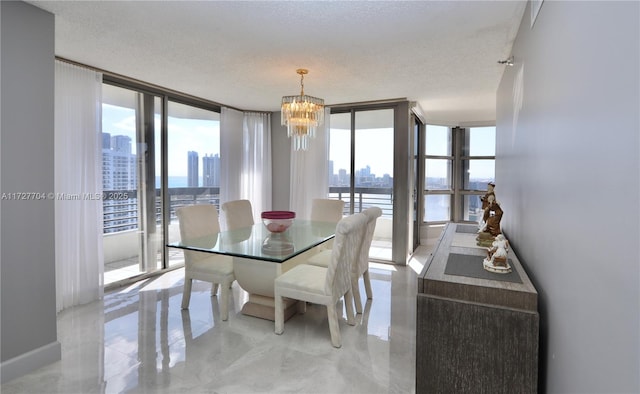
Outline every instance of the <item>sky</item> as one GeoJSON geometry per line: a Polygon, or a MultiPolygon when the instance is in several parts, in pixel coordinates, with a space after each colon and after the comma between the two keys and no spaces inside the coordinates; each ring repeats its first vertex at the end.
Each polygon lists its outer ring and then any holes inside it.
{"type": "MultiPolygon", "coordinates": [[[[369,165],[372,173],[381,178],[385,174],[393,175],[393,136],[392,129],[377,129],[357,130],[356,136],[355,169],[358,170],[369,165]]],[[[334,163],[334,171],[337,175],[339,169],[345,169],[350,174],[350,130],[338,129],[331,129],[330,138],[330,158],[334,163]]]]}
{"type": "MultiPolygon", "coordinates": [[[[187,151],[196,150],[200,157],[200,166],[205,155],[219,153],[220,148],[219,144],[220,128],[219,120],[206,120],[169,117],[168,151],[169,159],[169,176],[187,176],[187,151]]],[[[356,142],[355,165],[356,171],[369,165],[372,173],[381,178],[385,174],[393,175],[393,137],[392,128],[356,129],[356,142]]],[[[126,135],[132,139],[132,153],[137,153],[134,110],[103,103],[103,131],[115,135],[126,135]]],[[[334,163],[334,173],[340,169],[350,170],[350,130],[333,128],[330,132],[330,158],[334,163]]],[[[471,146],[478,149],[471,150],[470,155],[495,155],[495,127],[473,129],[471,135],[471,146]]],[[[445,155],[449,137],[448,128],[443,126],[428,126],[427,147],[427,154],[445,155]]],[[[472,163],[472,178],[485,178],[493,175],[493,163],[472,163]]],[[[447,173],[446,164],[430,162],[431,166],[428,176],[445,177],[447,173]]],[[[159,116],[156,116],[156,130],[160,130],[159,116]]],[[[156,167],[160,168],[160,157],[156,154],[156,167]]],[[[220,115],[206,110],[214,117],[220,115]]],[[[182,104],[171,103],[180,107],[182,104]]]]}
{"type": "MultiPolygon", "coordinates": [[[[495,156],[495,127],[491,127],[485,127],[471,128],[469,144],[471,148],[469,156],[495,156]]],[[[445,156],[449,155],[451,145],[449,127],[428,125],[427,127],[426,146],[425,153],[429,155],[445,156]]],[[[485,179],[494,177],[494,162],[487,160],[473,160],[470,165],[470,179],[485,179]]],[[[427,177],[446,177],[448,170],[448,160],[427,159],[427,177]]]]}
{"type": "MultiPolygon", "coordinates": [[[[380,177],[386,173],[393,175],[393,128],[382,128],[378,129],[356,129],[356,140],[355,167],[357,171],[369,164],[373,173],[380,177]]],[[[350,148],[350,131],[345,129],[331,129],[330,150],[330,160],[334,160],[334,170],[337,174],[339,169],[344,168],[349,172],[350,148]]],[[[475,156],[495,156],[495,127],[483,127],[481,128],[473,128],[470,135],[470,145],[472,149],[469,154],[475,156]]],[[[446,156],[450,154],[450,137],[449,128],[445,126],[428,126],[427,147],[426,154],[446,156]]],[[[494,177],[494,161],[476,161],[471,162],[470,177],[484,179],[494,177]]],[[[428,176],[439,177],[446,177],[449,172],[447,167],[446,160],[429,162],[430,168],[428,176]]]]}
{"type": "MultiPolygon", "coordinates": [[[[200,160],[206,154],[220,153],[219,140],[219,121],[211,120],[198,120],[169,117],[168,142],[169,176],[187,176],[187,151],[194,150],[199,152],[200,160]]],[[[103,112],[102,131],[112,135],[124,135],[130,137],[132,141],[132,153],[136,154],[138,150],[135,144],[136,139],[135,130],[135,119],[134,110],[126,108],[103,104],[103,112]]],[[[156,116],[155,130],[160,130],[160,118],[156,116]]],[[[160,156],[156,154],[156,168],[160,168],[160,156]]]]}

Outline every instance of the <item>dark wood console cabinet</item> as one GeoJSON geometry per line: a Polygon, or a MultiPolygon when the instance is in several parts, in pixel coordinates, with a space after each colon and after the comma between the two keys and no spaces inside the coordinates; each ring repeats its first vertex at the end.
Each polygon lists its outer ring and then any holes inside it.
{"type": "Polygon", "coordinates": [[[475,225],[447,224],[439,241],[418,278],[416,347],[416,393],[537,393],[539,321],[537,293],[513,251],[509,250],[508,258],[514,272],[506,275],[488,272],[482,268],[482,261],[486,255],[486,248],[475,246],[475,225]]]}

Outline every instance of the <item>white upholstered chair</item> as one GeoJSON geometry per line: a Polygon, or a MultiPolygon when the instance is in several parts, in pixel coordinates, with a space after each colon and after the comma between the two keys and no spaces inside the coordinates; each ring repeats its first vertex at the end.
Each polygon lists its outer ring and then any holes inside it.
{"type": "Polygon", "coordinates": [[[366,233],[364,237],[362,246],[360,248],[356,266],[353,266],[351,272],[352,286],[355,286],[354,295],[356,313],[363,313],[363,309],[359,289],[358,282],[360,277],[362,275],[367,299],[373,299],[369,269],[369,254],[376,225],[378,219],[382,214],[382,210],[378,207],[370,207],[362,212],[368,217],[368,221],[366,233]]]}
{"type": "MultiPolygon", "coordinates": [[[[367,229],[362,244],[358,248],[358,252],[353,261],[351,261],[350,269],[352,288],[355,304],[356,313],[363,314],[363,310],[359,286],[359,278],[363,277],[367,300],[373,297],[369,272],[369,252],[378,217],[383,213],[379,207],[371,207],[361,212],[368,217],[367,229]]],[[[315,255],[308,260],[307,264],[315,265],[323,267],[327,267],[331,259],[331,253],[329,249],[315,255]]]]}
{"type": "MultiPolygon", "coordinates": [[[[183,250],[185,261],[185,273],[184,288],[182,300],[182,309],[188,309],[189,305],[193,280],[200,280],[212,283],[211,296],[216,295],[219,287],[221,295],[220,302],[220,312],[222,320],[228,320],[228,311],[229,289],[234,280],[233,263],[231,257],[202,252],[187,250],[183,250]]],[[[205,237],[211,238],[211,245],[202,245],[212,247],[217,240],[217,236],[220,231],[219,220],[216,206],[209,204],[184,206],[175,210],[179,221],[181,241],[196,240],[205,237]]]]}
{"type": "Polygon", "coordinates": [[[254,221],[251,204],[249,200],[234,200],[226,202],[221,205],[221,210],[224,214],[224,218],[227,230],[232,230],[245,227],[250,227],[255,223],[254,221]]]}
{"type": "Polygon", "coordinates": [[[344,201],[331,199],[314,199],[312,202],[311,214],[310,219],[313,221],[317,221],[337,223],[343,216],[344,201]]]}
{"type": "Polygon", "coordinates": [[[355,325],[352,295],[348,261],[355,258],[360,243],[366,231],[367,217],[363,214],[356,214],[344,218],[338,222],[334,246],[331,255],[331,261],[327,268],[305,264],[299,265],[277,277],[274,282],[275,306],[275,334],[282,334],[284,330],[284,312],[283,297],[303,301],[299,304],[301,312],[306,309],[306,302],[326,305],[332,345],[339,348],[342,344],[336,305],[339,300],[344,297],[348,325],[355,325]]]}
{"type": "MultiPolygon", "coordinates": [[[[343,200],[325,199],[313,199],[312,202],[310,220],[315,221],[328,222],[336,224],[342,219],[345,202],[343,200]]],[[[317,247],[318,252],[332,248],[334,240],[330,240],[317,247]]]]}

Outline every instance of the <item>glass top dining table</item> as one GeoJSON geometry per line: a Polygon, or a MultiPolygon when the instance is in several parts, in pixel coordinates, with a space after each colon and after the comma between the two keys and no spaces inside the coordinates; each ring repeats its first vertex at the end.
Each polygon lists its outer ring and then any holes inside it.
{"type": "Polygon", "coordinates": [[[250,227],[224,231],[214,235],[191,239],[184,239],[178,242],[170,243],[166,246],[177,248],[245,258],[280,263],[284,262],[334,238],[336,225],[333,223],[295,219],[291,227],[281,233],[270,233],[262,222],[257,223],[250,227]]]}

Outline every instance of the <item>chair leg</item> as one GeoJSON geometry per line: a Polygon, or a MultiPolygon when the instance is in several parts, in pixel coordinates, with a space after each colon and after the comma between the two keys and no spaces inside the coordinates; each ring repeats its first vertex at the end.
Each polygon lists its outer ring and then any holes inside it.
{"type": "Polygon", "coordinates": [[[355,307],[356,313],[361,314],[363,310],[359,288],[358,277],[354,275],[351,278],[351,286],[352,290],[353,298],[355,302],[355,307]]]}
{"type": "Polygon", "coordinates": [[[279,335],[283,334],[284,328],[284,317],[283,300],[281,296],[276,292],[274,297],[275,311],[275,333],[279,335]]]}
{"type": "Polygon", "coordinates": [[[337,348],[341,348],[341,336],[340,332],[338,319],[336,305],[335,303],[330,303],[327,307],[327,313],[331,338],[332,345],[337,348]]]}
{"type": "Polygon", "coordinates": [[[221,286],[221,296],[219,301],[220,305],[220,311],[221,317],[223,321],[227,321],[228,319],[228,309],[229,291],[229,287],[227,283],[223,283],[221,286]]]}
{"type": "Polygon", "coordinates": [[[181,309],[188,309],[190,301],[190,298],[192,286],[192,279],[190,278],[185,278],[184,282],[184,286],[181,309]]]}
{"type": "Polygon", "coordinates": [[[372,299],[373,297],[371,285],[369,270],[367,269],[363,274],[363,278],[365,286],[366,293],[368,299],[372,299]]]}
{"type": "Polygon", "coordinates": [[[355,325],[355,316],[354,311],[353,294],[351,289],[346,292],[344,296],[346,308],[347,319],[347,323],[352,326],[355,325]]]}
{"type": "Polygon", "coordinates": [[[216,296],[218,291],[219,285],[218,283],[213,283],[211,289],[211,297],[216,296]]]}

